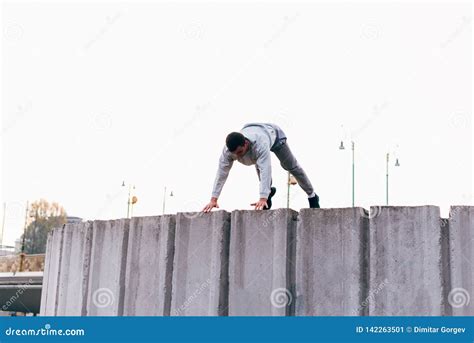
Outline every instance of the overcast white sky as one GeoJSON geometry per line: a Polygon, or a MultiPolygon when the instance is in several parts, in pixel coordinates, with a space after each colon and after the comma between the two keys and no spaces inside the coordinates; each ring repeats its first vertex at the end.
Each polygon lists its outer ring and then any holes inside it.
{"type": "MultiPolygon", "coordinates": [[[[2,3],[2,203],[7,202],[4,244],[12,244],[21,233],[26,202],[43,198],[63,204],[68,214],[90,220],[126,217],[127,187],[121,187],[122,181],[134,184],[138,202],[133,210],[136,216],[161,214],[165,187],[175,195],[167,198],[166,213],[200,210],[208,202],[225,136],[248,122],[275,122],[287,132],[289,145],[313,182],[322,207],[351,207],[351,138],[356,142],[356,206],[385,205],[385,154],[390,151],[390,205],[439,205],[443,216],[447,216],[450,205],[473,204],[472,91],[472,17],[470,4],[350,3],[236,3],[134,2],[126,3],[2,3]],[[346,151],[338,150],[341,139],[345,139],[346,151]],[[394,158],[398,156],[401,166],[394,167],[394,158]]],[[[250,209],[250,203],[258,199],[258,181],[254,168],[235,163],[219,202],[222,210],[250,209]]],[[[273,155],[273,179],[277,190],[273,208],[286,207],[286,173],[273,155]]],[[[297,186],[292,187],[291,208],[307,207],[306,194],[297,186]]]]}

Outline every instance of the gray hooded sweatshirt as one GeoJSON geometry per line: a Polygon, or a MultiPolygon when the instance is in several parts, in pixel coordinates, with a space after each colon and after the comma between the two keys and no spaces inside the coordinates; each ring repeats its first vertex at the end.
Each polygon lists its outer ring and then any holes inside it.
{"type": "Polygon", "coordinates": [[[246,154],[241,157],[238,157],[229,151],[227,147],[225,146],[221,155],[212,193],[212,197],[218,198],[227,179],[229,173],[234,161],[236,160],[245,165],[255,165],[260,173],[260,198],[268,198],[270,193],[271,181],[271,159],[270,152],[275,150],[286,142],[286,137],[283,131],[275,124],[261,123],[251,123],[244,126],[240,132],[250,141],[250,147],[246,154]]]}

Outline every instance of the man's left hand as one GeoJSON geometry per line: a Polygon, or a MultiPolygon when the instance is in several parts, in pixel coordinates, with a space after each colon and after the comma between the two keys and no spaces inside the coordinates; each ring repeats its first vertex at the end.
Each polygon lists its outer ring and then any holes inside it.
{"type": "Polygon", "coordinates": [[[265,198],[260,198],[260,200],[258,202],[250,204],[252,205],[250,206],[255,206],[255,210],[263,210],[263,209],[268,207],[267,203],[267,199],[265,198]]]}

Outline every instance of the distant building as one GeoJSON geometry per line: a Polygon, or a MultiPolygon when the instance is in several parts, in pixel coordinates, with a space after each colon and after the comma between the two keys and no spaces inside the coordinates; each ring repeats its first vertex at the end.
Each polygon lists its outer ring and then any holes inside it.
{"type": "Polygon", "coordinates": [[[78,223],[79,223],[83,221],[82,218],[78,217],[68,216],[67,219],[67,224],[78,223]]]}
{"type": "Polygon", "coordinates": [[[17,253],[21,253],[22,241],[22,239],[21,238],[17,238],[19,239],[15,240],[14,252],[17,253]]]}
{"type": "Polygon", "coordinates": [[[15,248],[14,246],[0,245],[0,256],[2,256],[11,255],[15,253],[15,248]]]}

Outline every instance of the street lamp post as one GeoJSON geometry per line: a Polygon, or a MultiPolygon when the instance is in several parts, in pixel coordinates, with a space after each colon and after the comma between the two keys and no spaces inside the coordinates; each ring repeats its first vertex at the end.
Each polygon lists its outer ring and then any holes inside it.
{"type": "MultiPolygon", "coordinates": [[[[389,167],[390,153],[387,153],[386,156],[386,204],[388,207],[389,203],[389,167]]],[[[394,165],[395,167],[399,167],[400,165],[399,160],[397,157],[394,165]]]]}
{"type": "MultiPolygon", "coordinates": [[[[352,207],[356,206],[355,205],[355,142],[353,141],[351,141],[352,157],[352,207]]],[[[339,147],[340,150],[345,150],[344,144],[342,140],[339,147]]]]}
{"type": "MultiPolygon", "coordinates": [[[[167,188],[165,185],[164,189],[163,200],[163,205],[162,212],[163,216],[165,214],[166,204],[166,199],[167,197],[166,192],[167,188]]],[[[169,196],[171,197],[174,196],[173,193],[173,191],[171,191],[169,196]]]]}
{"type": "Polygon", "coordinates": [[[131,202],[130,207],[130,216],[132,219],[133,215],[133,208],[135,207],[133,207],[136,202],[137,204],[138,198],[136,196],[132,196],[130,202],[131,202]]]}
{"type": "MultiPolygon", "coordinates": [[[[127,201],[127,219],[133,216],[133,206],[137,201],[138,200],[136,196],[132,196],[132,188],[135,189],[135,186],[131,184],[127,185],[129,186],[127,201]]],[[[124,181],[123,180],[122,187],[125,187],[126,185],[124,181]]]]}
{"type": "Polygon", "coordinates": [[[355,205],[355,144],[353,140],[352,142],[352,207],[356,206],[355,205]]]}
{"type": "Polygon", "coordinates": [[[24,250],[25,250],[25,246],[26,230],[28,225],[29,211],[29,203],[27,200],[26,207],[25,220],[22,241],[20,257],[20,261],[19,270],[17,271],[21,272],[23,271],[23,267],[25,255],[24,250]]]}
{"type": "Polygon", "coordinates": [[[296,185],[297,183],[297,182],[294,176],[289,172],[288,171],[287,186],[287,207],[289,210],[290,204],[290,186],[292,185],[296,185]]]}

